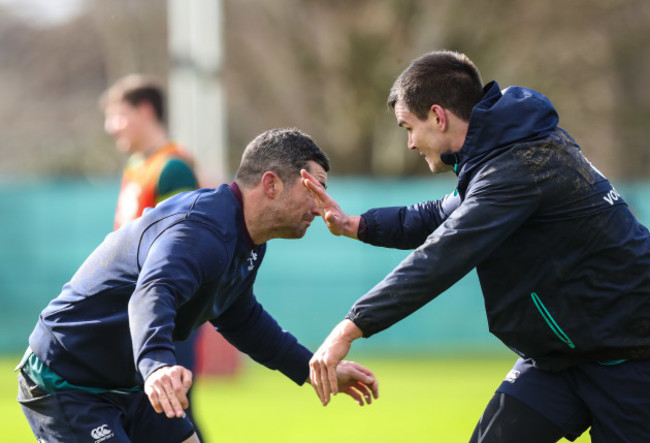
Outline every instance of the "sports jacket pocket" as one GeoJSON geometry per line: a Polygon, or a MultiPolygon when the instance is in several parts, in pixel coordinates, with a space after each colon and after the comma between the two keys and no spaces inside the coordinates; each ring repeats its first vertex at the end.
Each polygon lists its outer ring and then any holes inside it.
{"type": "Polygon", "coordinates": [[[539,297],[535,292],[531,292],[531,297],[535,306],[547,324],[556,336],[571,349],[575,349],[575,345],[572,341],[560,327],[549,312],[539,297]]]}

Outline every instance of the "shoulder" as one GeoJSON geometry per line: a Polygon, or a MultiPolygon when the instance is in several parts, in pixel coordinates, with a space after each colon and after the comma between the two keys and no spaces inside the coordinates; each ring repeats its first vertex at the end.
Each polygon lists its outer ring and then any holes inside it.
{"type": "Polygon", "coordinates": [[[164,163],[161,170],[161,177],[165,175],[170,177],[179,176],[183,176],[190,177],[194,178],[194,172],[192,168],[189,163],[185,160],[178,157],[169,157],[164,163]]]}
{"type": "Polygon", "coordinates": [[[175,157],[170,157],[164,164],[161,170],[157,185],[158,196],[162,199],[179,192],[195,189],[199,186],[194,172],[188,163],[182,159],[175,157]]]}
{"type": "Polygon", "coordinates": [[[187,194],[196,196],[191,208],[186,219],[199,222],[203,224],[219,234],[223,238],[229,238],[237,237],[241,230],[241,223],[242,217],[240,205],[230,189],[227,185],[223,185],[218,188],[204,188],[187,194]]]}

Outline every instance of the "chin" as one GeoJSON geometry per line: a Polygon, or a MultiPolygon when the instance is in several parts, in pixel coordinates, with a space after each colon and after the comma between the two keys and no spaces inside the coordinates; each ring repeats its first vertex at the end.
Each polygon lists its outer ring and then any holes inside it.
{"type": "Polygon", "coordinates": [[[303,237],[306,233],[306,228],[304,229],[297,229],[293,231],[289,232],[288,231],[283,234],[278,238],[291,239],[299,239],[303,237]]]}
{"type": "Polygon", "coordinates": [[[120,142],[119,140],[116,144],[117,149],[122,153],[125,154],[132,154],[134,151],[131,144],[124,142],[120,142]]]}
{"type": "Polygon", "coordinates": [[[450,166],[443,163],[444,164],[439,164],[429,163],[429,165],[431,172],[435,174],[440,173],[444,173],[453,170],[453,167],[450,166]]]}

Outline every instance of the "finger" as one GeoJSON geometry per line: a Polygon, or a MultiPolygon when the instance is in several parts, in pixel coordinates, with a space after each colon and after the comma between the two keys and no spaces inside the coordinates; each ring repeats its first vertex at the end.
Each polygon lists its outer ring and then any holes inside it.
{"type": "Polygon", "coordinates": [[[321,373],[320,380],[323,397],[322,397],[324,406],[328,404],[330,400],[330,394],[332,391],[330,383],[330,380],[328,372],[328,367],[324,365],[321,369],[321,373]]]}
{"type": "Polygon", "coordinates": [[[301,174],[303,185],[309,189],[312,188],[317,188],[319,184],[315,178],[305,170],[301,169],[301,174]]]}
{"type": "Polygon", "coordinates": [[[375,399],[378,399],[379,395],[378,380],[375,378],[370,386],[370,388],[375,399]]]}
{"type": "Polygon", "coordinates": [[[320,366],[315,360],[310,363],[310,377],[311,383],[317,394],[322,404],[325,406],[326,404],[321,383],[320,384],[321,374],[320,366]]]}
{"type": "Polygon", "coordinates": [[[302,178],[307,181],[309,181],[316,184],[320,186],[320,184],[316,178],[312,175],[305,169],[301,169],[300,173],[301,173],[302,178]]]}
{"type": "Polygon", "coordinates": [[[307,173],[307,178],[303,173],[303,178],[302,180],[303,184],[316,198],[324,201],[331,200],[331,199],[324,188],[321,183],[312,176],[307,173]]]}
{"type": "MultiPolygon", "coordinates": [[[[173,391],[172,393],[174,397],[178,402],[180,407],[180,418],[184,414],[184,410],[189,406],[189,401],[186,394],[189,388],[185,386],[183,379],[184,375],[181,372],[181,379],[173,378],[172,381],[172,387],[173,391]]],[[[176,409],[176,415],[179,416],[179,409],[176,409]]],[[[191,380],[190,383],[191,386],[191,380]]]]}
{"type": "Polygon", "coordinates": [[[186,389],[186,391],[189,390],[192,385],[193,381],[193,375],[192,371],[188,370],[184,370],[181,375],[181,381],[186,389]]]}
{"type": "Polygon", "coordinates": [[[325,211],[325,213],[323,214],[323,218],[327,224],[334,224],[337,220],[337,218],[336,213],[335,213],[332,211],[325,211]]]}
{"type": "Polygon", "coordinates": [[[307,189],[313,199],[320,209],[320,215],[322,215],[325,210],[327,203],[326,199],[326,195],[327,194],[323,195],[321,189],[317,187],[311,182],[303,179],[303,184],[307,189]]]}
{"type": "Polygon", "coordinates": [[[344,392],[355,400],[355,402],[361,406],[364,406],[364,398],[361,393],[352,387],[348,387],[348,388],[344,390],[344,392]]]}
{"type": "Polygon", "coordinates": [[[179,386],[178,381],[176,378],[166,374],[160,381],[157,387],[157,391],[163,408],[167,417],[171,418],[177,416],[181,417],[184,413],[177,395],[176,391],[180,385],[179,386]]]}
{"type": "Polygon", "coordinates": [[[305,169],[301,169],[300,172],[301,176],[305,179],[309,179],[310,177],[314,177],[305,169]]]}
{"type": "Polygon", "coordinates": [[[164,387],[158,386],[156,389],[158,395],[159,401],[163,411],[168,418],[172,418],[176,415],[173,407],[168,396],[164,387]]]}
{"type": "Polygon", "coordinates": [[[336,371],[336,367],[338,363],[337,361],[336,363],[328,365],[327,367],[328,383],[330,387],[331,392],[335,395],[338,393],[338,383],[336,371]]]}
{"type": "Polygon", "coordinates": [[[354,368],[360,372],[361,376],[357,377],[358,379],[362,380],[365,385],[370,389],[374,398],[377,399],[379,394],[378,389],[378,381],[373,371],[355,362],[350,362],[354,368]]]}
{"type": "Polygon", "coordinates": [[[152,406],[157,413],[162,413],[163,411],[157,392],[153,391],[152,391],[148,393],[149,400],[152,406]]]}
{"type": "Polygon", "coordinates": [[[364,384],[370,391],[375,399],[377,399],[379,395],[379,386],[378,388],[379,383],[376,377],[372,371],[367,368],[361,367],[364,374],[364,384]]]}
{"type": "Polygon", "coordinates": [[[309,180],[303,180],[303,184],[308,190],[311,193],[312,197],[322,205],[325,205],[330,202],[331,198],[320,184],[320,183],[309,180]]]}
{"type": "Polygon", "coordinates": [[[181,403],[182,400],[178,397],[177,393],[172,389],[166,390],[167,397],[169,401],[170,407],[170,411],[171,415],[168,414],[168,417],[181,417],[184,415],[184,411],[183,407],[181,403]]]}
{"type": "Polygon", "coordinates": [[[361,382],[357,382],[355,385],[356,390],[360,392],[360,395],[362,395],[368,405],[372,403],[372,394],[370,389],[366,384],[361,382]]]}

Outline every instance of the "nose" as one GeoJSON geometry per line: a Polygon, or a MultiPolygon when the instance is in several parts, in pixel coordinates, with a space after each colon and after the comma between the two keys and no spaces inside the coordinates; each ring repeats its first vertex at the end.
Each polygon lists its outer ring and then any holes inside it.
{"type": "Polygon", "coordinates": [[[412,135],[410,132],[408,136],[407,146],[409,150],[415,150],[416,148],[415,144],[414,144],[412,135]]]}
{"type": "Polygon", "coordinates": [[[310,213],[314,216],[322,216],[322,212],[320,207],[317,205],[314,203],[312,206],[310,213]]]}
{"type": "Polygon", "coordinates": [[[322,211],[316,200],[312,195],[309,195],[311,205],[309,213],[315,217],[318,216],[322,216],[322,211]]]}

